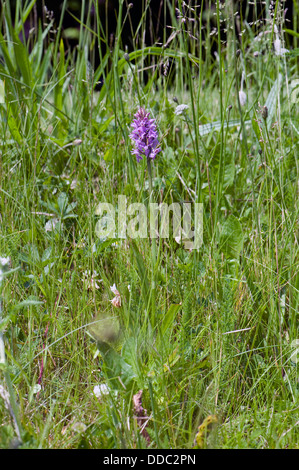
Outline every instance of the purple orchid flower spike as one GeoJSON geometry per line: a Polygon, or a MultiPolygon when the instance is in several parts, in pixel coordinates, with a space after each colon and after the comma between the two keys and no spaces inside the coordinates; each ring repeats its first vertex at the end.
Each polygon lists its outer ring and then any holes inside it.
{"type": "Polygon", "coordinates": [[[134,143],[135,147],[132,152],[132,154],[136,155],[137,162],[143,159],[143,155],[149,160],[154,160],[156,156],[161,150],[158,138],[158,134],[156,126],[155,120],[149,118],[150,113],[145,111],[143,108],[140,108],[134,116],[134,119],[131,125],[133,130],[129,136],[134,143]]]}

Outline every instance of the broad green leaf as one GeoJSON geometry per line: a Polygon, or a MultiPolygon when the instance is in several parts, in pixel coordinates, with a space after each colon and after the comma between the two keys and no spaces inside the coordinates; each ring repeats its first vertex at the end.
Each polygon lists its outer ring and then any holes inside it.
{"type": "Polygon", "coordinates": [[[15,59],[18,66],[20,72],[21,72],[24,82],[27,86],[31,88],[33,86],[32,79],[32,72],[28,56],[28,52],[26,48],[22,42],[20,40],[14,31],[13,39],[14,41],[14,47],[15,59]]]}
{"type": "Polygon", "coordinates": [[[233,152],[232,152],[225,154],[225,158],[224,177],[224,184],[226,188],[230,187],[234,182],[235,174],[235,165],[233,152]]]}
{"type": "Polygon", "coordinates": [[[219,240],[220,250],[224,253],[227,258],[232,259],[237,259],[239,256],[243,246],[243,234],[242,227],[240,222],[234,215],[230,215],[227,219],[223,225],[219,240]]]}
{"type": "Polygon", "coordinates": [[[67,128],[67,121],[62,113],[64,100],[63,99],[63,87],[67,75],[67,71],[65,61],[65,52],[63,40],[61,38],[59,49],[59,58],[58,73],[57,82],[55,83],[54,94],[54,104],[56,113],[55,113],[58,120],[55,127],[55,137],[62,138],[65,132],[65,128],[67,128]]]}
{"type": "Polygon", "coordinates": [[[266,121],[268,130],[270,130],[271,124],[272,126],[272,121],[276,110],[277,102],[278,95],[281,87],[283,77],[281,73],[279,73],[278,77],[275,81],[270,91],[265,104],[268,110],[268,116],[266,121]]]}
{"type": "Polygon", "coordinates": [[[143,379],[143,375],[142,371],[139,366],[139,362],[140,358],[138,352],[138,341],[137,337],[130,337],[125,340],[125,341],[122,347],[121,355],[122,357],[132,368],[137,377],[141,377],[141,382],[143,379]]]}
{"type": "Polygon", "coordinates": [[[4,58],[4,62],[9,72],[12,77],[15,77],[16,73],[16,71],[11,59],[8,49],[6,45],[6,42],[0,30],[0,49],[2,52],[4,58]]]}
{"type": "Polygon", "coordinates": [[[97,341],[97,346],[102,356],[104,363],[103,369],[106,376],[109,380],[113,388],[124,390],[124,386],[129,392],[133,384],[133,382],[136,378],[136,375],[132,366],[125,361],[123,357],[119,354],[107,343],[101,341],[97,341]]]}
{"type": "Polygon", "coordinates": [[[10,109],[8,109],[7,116],[7,120],[8,126],[10,130],[11,134],[13,138],[18,144],[22,144],[23,140],[21,135],[19,131],[19,126],[18,126],[16,121],[14,118],[12,113],[10,109]]]}
{"type": "Polygon", "coordinates": [[[59,194],[57,202],[58,204],[59,210],[61,215],[64,214],[65,211],[68,204],[68,197],[66,193],[63,192],[59,194]]]}
{"type": "MultiPolygon", "coordinates": [[[[8,126],[12,135],[13,139],[20,144],[21,144],[23,140],[21,132],[22,127],[22,123],[20,111],[20,106],[18,105],[18,101],[16,97],[17,93],[15,90],[15,86],[10,78],[6,78],[4,82],[5,95],[7,114],[6,114],[8,126]]],[[[2,67],[0,67],[0,72],[2,72],[2,67]]]]}
{"type": "Polygon", "coordinates": [[[169,308],[163,319],[160,330],[162,336],[165,335],[165,334],[167,330],[174,322],[178,312],[180,310],[181,306],[180,304],[171,304],[169,308]]]}
{"type": "Polygon", "coordinates": [[[49,260],[52,252],[52,247],[47,247],[49,248],[46,248],[42,255],[42,259],[41,260],[43,263],[49,260]]]}

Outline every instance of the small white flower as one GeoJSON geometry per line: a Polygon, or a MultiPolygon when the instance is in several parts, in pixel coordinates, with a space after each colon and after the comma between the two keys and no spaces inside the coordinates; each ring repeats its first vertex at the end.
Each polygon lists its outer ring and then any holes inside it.
{"type": "Polygon", "coordinates": [[[54,231],[55,227],[59,221],[59,219],[55,218],[56,219],[52,219],[47,222],[45,226],[45,231],[48,232],[54,231]]]}
{"type": "Polygon", "coordinates": [[[35,384],[32,388],[32,394],[34,395],[39,393],[41,389],[41,385],[39,384],[35,384]]]}
{"type": "Polygon", "coordinates": [[[282,56],[286,53],[290,51],[289,50],[285,48],[281,47],[281,41],[279,37],[279,34],[278,29],[276,25],[274,25],[274,30],[276,37],[276,38],[274,41],[274,46],[275,54],[278,56],[282,56]]]}
{"type": "Polygon", "coordinates": [[[105,384],[99,384],[101,385],[96,385],[93,390],[93,392],[97,398],[101,398],[104,395],[109,395],[110,391],[110,388],[105,384]]]}
{"type": "Polygon", "coordinates": [[[70,189],[75,189],[78,185],[78,181],[79,180],[76,179],[72,180],[70,187],[70,189]]]}
{"type": "Polygon", "coordinates": [[[83,143],[82,139],[75,139],[72,143],[72,145],[76,146],[81,145],[82,141],[83,143]]]}
{"type": "Polygon", "coordinates": [[[112,293],[119,296],[120,295],[116,287],[116,285],[114,282],[113,286],[110,286],[110,291],[111,289],[112,293]]]}
{"type": "Polygon", "coordinates": [[[115,283],[112,285],[114,286],[110,286],[110,290],[112,291],[115,296],[111,301],[112,305],[119,308],[121,305],[121,299],[120,294],[116,287],[115,283]]]}
{"type": "Polygon", "coordinates": [[[239,93],[239,98],[241,106],[244,106],[246,104],[247,98],[246,93],[244,91],[240,90],[239,93]]]}
{"type": "Polygon", "coordinates": [[[286,53],[290,51],[289,50],[285,48],[281,47],[281,43],[280,39],[276,39],[275,41],[274,39],[274,46],[275,54],[278,56],[282,56],[286,53]]]}
{"type": "Polygon", "coordinates": [[[86,431],[87,427],[84,423],[80,422],[77,422],[73,424],[71,428],[73,432],[74,431],[78,433],[84,433],[86,431]]]}
{"type": "Polygon", "coordinates": [[[7,265],[9,265],[10,261],[10,257],[0,257],[0,263],[2,266],[3,267],[7,265]]]}
{"type": "Polygon", "coordinates": [[[241,80],[241,88],[239,92],[239,97],[240,105],[243,106],[246,104],[247,98],[246,94],[243,90],[243,86],[245,78],[245,74],[243,70],[241,80]]]}
{"type": "Polygon", "coordinates": [[[118,308],[121,307],[121,297],[119,296],[115,296],[111,301],[111,302],[113,306],[118,308]]]}
{"type": "Polygon", "coordinates": [[[185,110],[189,108],[189,106],[184,104],[183,104],[176,106],[175,112],[174,110],[175,115],[181,115],[185,110]]]}
{"type": "Polygon", "coordinates": [[[7,269],[6,267],[10,264],[10,258],[8,257],[0,257],[0,283],[1,283],[4,276],[4,272],[8,270],[7,269]]]}
{"type": "Polygon", "coordinates": [[[96,279],[98,276],[98,274],[95,270],[91,275],[91,272],[89,271],[85,271],[83,274],[83,281],[86,288],[92,290],[93,288],[98,289],[100,288],[100,285],[97,283],[103,282],[102,279],[96,279]]]}

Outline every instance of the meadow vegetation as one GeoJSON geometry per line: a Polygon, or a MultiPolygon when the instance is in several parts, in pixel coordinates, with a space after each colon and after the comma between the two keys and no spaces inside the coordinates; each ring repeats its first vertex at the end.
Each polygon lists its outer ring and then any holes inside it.
{"type": "Polygon", "coordinates": [[[181,0],[162,2],[165,9],[171,9],[172,23],[158,43],[151,45],[142,43],[147,7],[133,38],[134,50],[128,51],[121,37],[123,14],[135,14],[126,1],[121,0],[114,45],[111,49],[96,2],[85,0],[81,10],[95,8],[96,24],[82,14],[78,19],[78,47],[68,51],[62,32],[62,17],[55,22],[48,12],[47,24],[38,23],[25,42],[21,40],[25,21],[33,11],[35,1],[16,2],[16,11],[12,14],[9,1],[4,2],[0,19],[0,174],[0,262],[1,304],[0,323],[0,447],[45,448],[165,448],[298,448],[299,348],[298,314],[299,290],[298,259],[298,136],[299,132],[298,3],[294,0],[292,30],[284,20],[284,2],[264,2],[262,13],[252,22],[238,11],[231,0],[201,3],[195,7],[181,0]],[[97,236],[97,204],[108,201],[118,211],[118,195],[125,195],[129,203],[203,203],[203,242],[199,250],[189,250],[173,238],[101,238],[97,236]],[[141,106],[155,119],[161,150],[151,162],[151,174],[145,158],[137,162],[130,136],[132,119],[141,106]],[[99,65],[94,68],[92,58],[96,40],[105,47],[99,65]]]}

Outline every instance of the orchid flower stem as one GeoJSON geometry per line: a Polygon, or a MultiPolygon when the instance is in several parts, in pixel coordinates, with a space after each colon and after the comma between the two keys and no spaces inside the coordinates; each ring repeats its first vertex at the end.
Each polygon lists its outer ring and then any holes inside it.
{"type": "MultiPolygon", "coordinates": [[[[132,131],[129,136],[133,142],[135,147],[132,152],[136,157],[138,163],[145,157],[147,162],[149,189],[148,209],[150,213],[151,204],[153,201],[153,194],[152,175],[151,160],[154,160],[161,149],[158,137],[157,127],[154,119],[149,118],[151,112],[147,112],[144,108],[139,108],[139,110],[135,113],[133,122],[131,123],[132,131]]],[[[155,234],[152,241],[151,239],[151,285],[148,304],[151,303],[151,314],[150,318],[152,329],[155,325],[156,311],[156,267],[157,263],[156,252],[156,245],[155,234]]]]}
{"type": "Polygon", "coordinates": [[[150,191],[149,201],[151,204],[152,200],[152,176],[151,161],[148,157],[147,160],[147,165],[149,180],[149,193],[150,191]]]}
{"type": "MultiPolygon", "coordinates": [[[[154,237],[151,242],[151,257],[152,265],[151,288],[151,305],[152,309],[151,322],[153,328],[155,324],[156,314],[156,277],[155,273],[156,269],[156,241],[154,237]]],[[[148,157],[147,159],[147,163],[149,183],[149,207],[153,200],[152,174],[151,161],[148,157]]]]}

